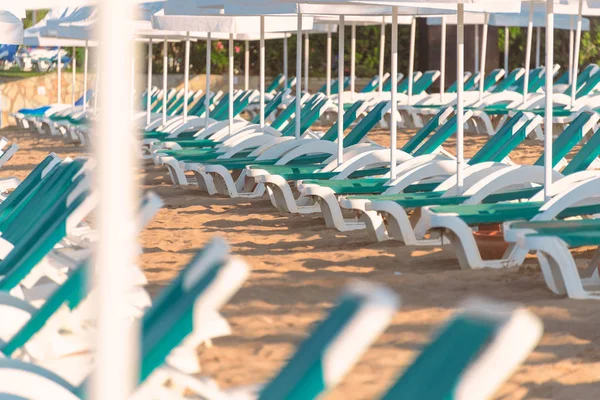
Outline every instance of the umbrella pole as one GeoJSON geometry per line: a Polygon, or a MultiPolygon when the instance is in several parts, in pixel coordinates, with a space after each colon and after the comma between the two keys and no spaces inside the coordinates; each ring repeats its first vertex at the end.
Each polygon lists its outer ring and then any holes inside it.
{"type": "Polygon", "coordinates": [[[534,3],[530,1],[530,6],[528,23],[527,32],[526,46],[525,59],[525,70],[523,90],[523,103],[525,103],[527,98],[528,92],[529,80],[531,57],[532,34],[533,32],[533,21],[534,3]]]}
{"type": "Polygon", "coordinates": [[[549,68],[553,67],[554,61],[553,47],[554,45],[554,21],[553,0],[546,0],[546,65],[547,69],[545,89],[546,93],[544,131],[544,193],[545,201],[549,200],[550,196],[550,191],[552,183],[552,166],[553,124],[553,78],[549,68]]]}
{"type": "Polygon", "coordinates": [[[457,149],[456,153],[457,171],[457,189],[458,195],[462,195],[464,177],[463,176],[464,148],[464,107],[463,103],[464,75],[464,4],[460,3],[457,6],[457,79],[456,83],[457,89],[456,117],[457,125],[457,149]]]}
{"type": "Polygon", "coordinates": [[[328,24],[327,27],[326,51],[327,60],[326,61],[326,93],[327,97],[331,97],[331,74],[332,44],[331,25],[328,24]]]}
{"type": "Polygon", "coordinates": [[[345,17],[340,14],[339,19],[338,41],[339,39],[338,50],[338,101],[337,124],[337,131],[338,135],[337,146],[337,161],[340,166],[343,162],[343,156],[344,146],[343,148],[344,134],[343,122],[344,114],[344,102],[343,98],[344,90],[344,55],[345,17]]]}
{"type": "Polygon", "coordinates": [[[184,75],[184,97],[183,116],[183,120],[185,124],[188,119],[188,109],[189,87],[189,83],[190,61],[190,34],[188,31],[186,34],[185,46],[184,75]]]}
{"type": "Polygon", "coordinates": [[[305,71],[304,82],[304,88],[306,93],[309,93],[309,47],[310,49],[309,40],[309,33],[306,33],[304,37],[304,67],[305,71]]]}
{"type": "Polygon", "coordinates": [[[509,74],[509,48],[510,34],[509,27],[505,25],[504,30],[505,34],[504,53],[504,68],[506,76],[509,74]]]}
{"type": "Polygon", "coordinates": [[[415,52],[416,30],[416,17],[413,17],[411,21],[410,40],[409,68],[408,75],[409,80],[408,85],[408,105],[411,106],[412,104],[413,87],[414,81],[413,77],[414,73],[414,62],[415,52]]]}
{"type": "MultiPolygon", "coordinates": [[[[569,41],[569,84],[572,84],[573,82],[572,67],[573,69],[573,52],[574,32],[573,27],[574,23],[573,16],[570,16],[570,20],[569,41]]],[[[547,65],[547,69],[548,71],[548,67],[547,65]]]]}
{"type": "Polygon", "coordinates": [[[83,111],[86,111],[87,107],[87,100],[88,72],[88,42],[86,39],[85,43],[84,56],[84,70],[83,91],[83,111]]]}
{"type": "Polygon", "coordinates": [[[486,71],[486,62],[487,44],[488,28],[489,18],[489,14],[485,12],[485,21],[483,27],[482,40],[481,63],[480,72],[481,70],[481,77],[479,83],[479,100],[481,101],[483,98],[485,81],[486,71]]]}
{"type": "Polygon", "coordinates": [[[579,0],[578,5],[578,16],[576,28],[575,47],[573,61],[573,69],[572,73],[573,77],[573,83],[571,86],[571,98],[570,107],[573,109],[576,98],[576,94],[578,89],[577,84],[578,76],[579,56],[581,39],[582,21],[582,12],[583,0],[579,0]]]}
{"type": "Polygon", "coordinates": [[[260,61],[260,83],[259,81],[260,89],[260,124],[261,130],[265,125],[265,17],[260,15],[260,49],[259,53],[260,61]]]}
{"type": "Polygon", "coordinates": [[[382,17],[382,21],[380,29],[380,35],[379,58],[379,72],[378,89],[380,96],[383,91],[383,85],[384,65],[385,43],[385,17],[382,17]]]}
{"type": "Polygon", "coordinates": [[[541,28],[537,26],[536,31],[536,60],[535,62],[536,68],[540,68],[541,46],[541,28]]]}
{"type": "Polygon", "coordinates": [[[475,60],[474,71],[475,73],[479,72],[479,56],[480,58],[479,50],[480,52],[479,43],[479,29],[478,25],[474,25],[474,62],[475,60]]]}
{"type": "Polygon", "coordinates": [[[441,36],[440,67],[440,98],[442,103],[444,102],[445,88],[446,61],[446,17],[442,15],[441,20],[441,36]]]}
{"type": "Polygon", "coordinates": [[[228,82],[229,88],[228,111],[229,134],[231,135],[233,132],[233,107],[234,101],[233,97],[234,93],[234,46],[233,33],[229,33],[228,54],[228,82]]]}
{"type": "Polygon", "coordinates": [[[245,61],[244,74],[244,90],[248,91],[249,89],[249,74],[250,60],[249,41],[246,40],[245,43],[244,57],[245,61]]]}
{"type": "Polygon", "coordinates": [[[75,107],[76,99],[75,93],[76,85],[76,49],[74,46],[72,49],[73,53],[72,60],[72,103],[73,107],[75,107]]]}
{"type": "MultiPolygon", "coordinates": [[[[153,67],[152,58],[153,53],[152,46],[153,46],[152,39],[149,39],[148,50],[148,65],[147,88],[146,111],[146,123],[148,126],[151,122],[151,98],[152,76],[153,72],[152,71],[153,67]]],[[[86,57],[85,74],[87,74],[87,46],[86,49],[86,57]]]]}
{"type": "Polygon", "coordinates": [[[298,12],[297,29],[296,54],[296,93],[295,132],[295,137],[297,140],[300,139],[301,127],[301,108],[302,92],[301,88],[302,62],[302,14],[298,12]]]}
{"type": "Polygon", "coordinates": [[[288,40],[286,35],[283,40],[283,64],[284,86],[284,90],[288,88],[288,78],[289,80],[288,71],[288,40]]]}
{"type": "MultiPolygon", "coordinates": [[[[390,79],[392,79],[391,92],[390,125],[390,181],[396,179],[396,172],[397,168],[396,163],[397,133],[397,96],[398,74],[398,10],[396,6],[392,7],[391,38],[391,75],[390,79]]],[[[408,78],[412,80],[411,77],[408,78]]]]}
{"type": "Polygon", "coordinates": [[[58,78],[58,85],[57,90],[58,104],[62,104],[62,59],[61,54],[62,48],[60,45],[58,48],[57,64],[58,72],[57,70],[58,78]]]}
{"type": "Polygon", "coordinates": [[[206,55],[206,59],[205,76],[206,80],[205,87],[206,90],[205,95],[205,127],[208,127],[209,123],[210,115],[210,101],[211,97],[210,93],[210,88],[211,58],[211,50],[212,46],[211,39],[211,34],[209,31],[207,34],[206,55]]]}
{"type": "Polygon", "coordinates": [[[167,80],[168,76],[168,54],[167,39],[165,38],[163,42],[163,88],[162,111],[162,125],[166,124],[167,118],[167,104],[168,84],[167,80]]]}
{"type": "Polygon", "coordinates": [[[355,89],[355,81],[356,59],[356,25],[352,23],[351,30],[351,49],[350,82],[351,99],[355,98],[354,97],[355,89]]]}

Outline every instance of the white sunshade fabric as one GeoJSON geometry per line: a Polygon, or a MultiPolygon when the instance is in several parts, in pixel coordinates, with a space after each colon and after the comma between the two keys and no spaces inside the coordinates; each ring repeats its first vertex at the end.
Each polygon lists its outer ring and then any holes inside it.
{"type": "MultiPolygon", "coordinates": [[[[28,46],[41,47],[47,46],[80,47],[85,45],[85,37],[80,40],[68,36],[57,38],[56,35],[49,35],[48,22],[52,20],[57,20],[61,21],[78,9],[74,8],[56,8],[49,11],[44,18],[35,25],[25,30],[23,44],[28,46]]],[[[56,33],[58,28],[53,28],[56,33]]],[[[88,43],[88,45],[93,45],[92,43],[88,43]]]]}
{"type": "MultiPolygon", "coordinates": [[[[488,25],[493,26],[502,27],[506,26],[513,27],[527,27],[529,20],[529,10],[524,10],[520,13],[493,13],[489,14],[489,18],[488,25]]],[[[573,28],[573,21],[571,16],[557,13],[556,12],[554,21],[555,25],[555,29],[569,30],[573,28]]],[[[484,25],[486,17],[485,13],[465,13],[464,20],[464,25],[484,25]]],[[[544,12],[535,11],[533,14],[533,27],[546,27],[546,16],[544,12]]],[[[434,26],[441,25],[442,21],[440,17],[428,18],[427,24],[434,26]]],[[[456,15],[446,16],[446,25],[457,25],[457,20],[456,15]]],[[[582,31],[589,31],[590,25],[589,19],[584,18],[582,21],[582,31]]]]}
{"type": "MultiPolygon", "coordinates": [[[[391,23],[391,16],[363,15],[352,15],[350,16],[345,16],[345,23],[349,25],[365,26],[378,25],[382,23],[389,24],[391,23]]],[[[319,15],[314,17],[316,24],[328,24],[335,25],[339,24],[339,17],[336,15],[319,15]]],[[[398,23],[402,25],[409,25],[412,20],[412,16],[400,16],[398,19],[398,23]]]]}
{"type": "Polygon", "coordinates": [[[0,42],[3,44],[17,45],[23,43],[23,25],[21,20],[15,15],[8,11],[0,10],[0,42]]]}

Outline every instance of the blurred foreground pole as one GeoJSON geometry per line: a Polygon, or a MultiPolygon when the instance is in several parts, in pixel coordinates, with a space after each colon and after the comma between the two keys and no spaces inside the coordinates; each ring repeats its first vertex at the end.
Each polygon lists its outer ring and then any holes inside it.
{"type": "Polygon", "coordinates": [[[126,277],[126,273],[135,261],[136,221],[134,214],[137,203],[137,190],[134,175],[136,168],[134,154],[135,140],[132,123],[131,78],[133,1],[105,0],[99,3],[99,51],[99,64],[101,72],[99,107],[99,115],[94,134],[94,155],[97,161],[95,184],[100,199],[97,217],[99,236],[95,257],[94,284],[98,291],[98,327],[96,341],[96,368],[92,385],[91,398],[97,400],[125,400],[133,390],[136,380],[137,333],[128,317],[123,311],[127,293],[130,289],[130,282],[126,277]]]}

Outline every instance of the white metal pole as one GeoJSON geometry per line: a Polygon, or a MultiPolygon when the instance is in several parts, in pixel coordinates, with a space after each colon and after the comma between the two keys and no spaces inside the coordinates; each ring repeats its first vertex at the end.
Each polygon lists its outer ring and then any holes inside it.
{"type": "Polygon", "coordinates": [[[457,8],[457,92],[456,116],[457,124],[457,149],[456,153],[457,171],[457,189],[458,195],[462,195],[464,177],[463,176],[464,148],[464,112],[463,95],[464,83],[463,79],[464,75],[464,3],[458,3],[457,8]]]}
{"type": "MultiPolygon", "coordinates": [[[[133,48],[132,54],[131,71],[131,91],[132,95],[130,99],[131,103],[131,109],[135,111],[136,105],[136,98],[135,100],[136,92],[136,81],[135,83],[136,70],[135,72],[136,64],[135,66],[136,61],[135,42],[132,44],[133,48]]],[[[73,83],[74,85],[74,81],[73,79],[73,83]]]]}
{"type": "Polygon", "coordinates": [[[289,76],[288,75],[288,40],[286,35],[283,40],[283,64],[284,84],[284,90],[287,89],[289,76]]]}
{"type": "Polygon", "coordinates": [[[526,103],[528,93],[529,79],[531,59],[532,36],[533,32],[533,20],[534,6],[534,2],[530,2],[530,6],[528,23],[527,30],[526,48],[525,57],[525,70],[523,92],[523,102],[526,103]]]}
{"type": "Polygon", "coordinates": [[[332,44],[331,25],[328,24],[327,27],[326,53],[327,60],[326,63],[326,93],[327,97],[331,97],[331,76],[332,54],[332,44]]]}
{"type": "Polygon", "coordinates": [[[474,70],[475,73],[479,72],[479,28],[478,24],[473,26],[474,30],[474,59],[475,63],[474,70]]]}
{"type": "Polygon", "coordinates": [[[162,125],[166,124],[167,118],[167,105],[168,83],[168,54],[167,39],[165,38],[163,42],[163,88],[162,111],[162,125]]]}
{"type": "Polygon", "coordinates": [[[96,60],[97,60],[96,65],[95,89],[94,103],[94,107],[95,113],[98,109],[98,101],[99,95],[100,89],[99,91],[100,83],[100,63],[98,59],[98,55],[97,53],[96,60]]]}
{"type": "Polygon", "coordinates": [[[390,69],[392,83],[391,88],[390,128],[390,180],[394,180],[396,176],[397,166],[396,167],[397,159],[396,155],[397,141],[397,96],[398,74],[398,8],[393,5],[392,10],[391,35],[391,62],[390,69]]]}
{"type": "Polygon", "coordinates": [[[86,111],[87,107],[87,98],[88,76],[88,58],[89,54],[88,49],[88,43],[87,39],[85,43],[84,56],[84,70],[83,91],[83,111],[86,111]]]}
{"type": "Polygon", "coordinates": [[[413,84],[414,64],[415,52],[416,30],[416,19],[414,16],[411,21],[410,40],[409,68],[408,75],[409,80],[408,85],[408,105],[411,106],[412,104],[413,84]]]}
{"type": "Polygon", "coordinates": [[[509,27],[505,26],[504,30],[505,34],[504,53],[504,68],[506,76],[509,74],[509,54],[510,34],[509,27]]]}
{"type": "Polygon", "coordinates": [[[124,279],[124,273],[137,263],[137,219],[135,215],[138,202],[135,158],[132,151],[134,132],[132,121],[130,72],[131,70],[133,3],[119,0],[105,0],[99,4],[99,45],[101,70],[106,78],[102,80],[102,90],[100,116],[97,120],[94,144],[94,155],[98,165],[94,173],[94,182],[99,198],[99,203],[95,220],[98,224],[98,241],[96,245],[93,277],[98,295],[98,302],[94,308],[97,313],[97,331],[95,343],[95,370],[92,380],[91,399],[96,400],[128,400],[137,382],[137,348],[139,344],[139,335],[131,319],[122,311],[127,304],[131,288],[129,279],[124,279]],[[123,140],[127,141],[121,146],[114,146],[123,140]]]}
{"type": "Polygon", "coordinates": [[[212,45],[211,40],[211,33],[209,32],[207,33],[206,56],[205,79],[206,79],[205,88],[205,126],[209,126],[210,112],[210,103],[211,93],[210,89],[211,57],[211,49],[212,45]]]}
{"type": "Polygon", "coordinates": [[[536,58],[535,63],[536,69],[540,67],[541,58],[540,60],[541,54],[541,27],[537,27],[536,30],[536,58]]]}
{"type": "Polygon", "coordinates": [[[184,75],[184,99],[183,116],[183,120],[185,124],[188,119],[188,109],[189,87],[189,83],[190,61],[190,34],[188,31],[186,34],[185,46],[184,75]]]}
{"type": "Polygon", "coordinates": [[[446,17],[442,15],[441,20],[441,43],[440,48],[441,46],[440,57],[440,97],[443,104],[443,100],[444,102],[445,86],[446,62],[446,33],[447,29],[446,22],[446,17]]]}
{"type": "Polygon", "coordinates": [[[265,125],[265,68],[266,70],[265,61],[265,17],[261,15],[260,20],[260,47],[259,51],[260,65],[259,77],[260,101],[260,124],[261,130],[265,125]]]}
{"type": "Polygon", "coordinates": [[[300,140],[301,126],[301,104],[302,92],[301,88],[302,62],[302,14],[298,12],[297,19],[297,30],[296,53],[296,103],[295,122],[296,120],[295,129],[295,138],[300,140]]]}
{"type": "Polygon", "coordinates": [[[60,45],[58,48],[57,69],[58,67],[57,75],[58,73],[58,83],[57,92],[58,100],[58,104],[62,104],[62,59],[61,54],[62,48],[60,45]]]}
{"type": "Polygon", "coordinates": [[[550,197],[550,191],[552,183],[553,129],[553,77],[550,70],[554,63],[554,53],[553,49],[554,43],[554,21],[553,0],[546,0],[546,64],[547,69],[545,89],[546,95],[544,131],[544,194],[546,202],[550,197]]]}
{"type": "Polygon", "coordinates": [[[351,98],[354,99],[355,87],[355,82],[356,76],[355,78],[356,66],[356,25],[352,23],[351,30],[351,56],[350,63],[351,61],[350,70],[350,84],[351,98]]]}
{"type": "Polygon", "coordinates": [[[380,30],[379,63],[379,69],[378,73],[379,73],[378,89],[380,96],[383,91],[383,85],[384,65],[385,43],[385,30],[386,26],[385,21],[385,17],[382,17],[382,21],[380,30]]]}
{"type": "Polygon", "coordinates": [[[229,134],[231,135],[233,132],[233,110],[234,98],[233,100],[234,92],[234,48],[233,33],[230,33],[229,36],[228,53],[229,75],[228,84],[229,82],[229,100],[228,109],[229,113],[228,117],[229,127],[229,134]]]}
{"type": "Polygon", "coordinates": [[[489,14],[485,13],[482,37],[481,65],[480,69],[481,73],[481,77],[479,83],[479,100],[481,101],[483,98],[485,81],[486,71],[486,65],[487,43],[488,30],[489,18],[489,14]]]}
{"type": "Polygon", "coordinates": [[[73,53],[72,60],[72,103],[73,107],[75,107],[76,99],[75,93],[76,85],[76,49],[74,46],[72,49],[73,53]]]}
{"type": "Polygon", "coordinates": [[[152,60],[153,52],[152,48],[153,46],[152,39],[150,39],[148,46],[148,65],[147,88],[146,111],[146,123],[148,126],[151,122],[151,96],[150,94],[152,86],[152,82],[153,74],[152,70],[153,68],[153,64],[152,60]]]}
{"type": "Polygon", "coordinates": [[[245,59],[244,76],[244,90],[249,90],[249,79],[250,59],[250,55],[249,42],[247,39],[245,42],[244,59],[245,59]]]}
{"type": "Polygon", "coordinates": [[[308,92],[309,94],[309,53],[310,49],[309,38],[309,33],[307,32],[304,37],[304,73],[305,71],[304,80],[304,88],[307,94],[308,92]]]}
{"type": "MultiPolygon", "coordinates": [[[[570,85],[573,81],[572,71],[573,65],[573,55],[574,29],[573,31],[574,25],[574,21],[573,16],[570,16],[570,20],[569,41],[569,83],[570,85]]],[[[545,66],[547,67],[547,71],[550,71],[550,66],[545,66]]]]}
{"type": "Polygon", "coordinates": [[[344,115],[344,102],[343,98],[344,90],[344,53],[345,20],[344,15],[339,15],[338,44],[338,98],[337,127],[338,138],[337,141],[337,161],[340,166],[343,162],[343,153],[344,149],[343,145],[344,133],[343,123],[344,115]]]}
{"type": "Polygon", "coordinates": [[[576,28],[575,47],[573,61],[573,69],[572,73],[573,77],[573,83],[571,86],[571,98],[570,107],[573,108],[576,99],[577,87],[578,72],[579,60],[579,56],[581,40],[582,20],[582,14],[583,0],[579,0],[578,5],[578,16],[576,28]]]}

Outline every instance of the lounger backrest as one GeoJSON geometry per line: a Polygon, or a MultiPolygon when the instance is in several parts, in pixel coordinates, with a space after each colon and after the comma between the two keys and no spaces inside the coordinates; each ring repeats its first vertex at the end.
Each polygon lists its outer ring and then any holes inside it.
{"type": "MultiPolygon", "coordinates": [[[[471,72],[465,71],[463,77],[463,87],[465,87],[467,82],[469,81],[472,76],[471,72]]],[[[444,91],[447,93],[456,93],[457,87],[457,81],[454,81],[447,90],[444,91]]]]}
{"type": "Polygon", "coordinates": [[[589,139],[563,170],[562,173],[566,175],[576,172],[588,169],[593,162],[597,159],[600,154],[600,130],[596,130],[594,134],[589,139]]]}
{"type": "Polygon", "coordinates": [[[211,322],[203,318],[217,310],[237,291],[247,277],[248,269],[246,265],[239,261],[233,262],[225,262],[221,259],[205,259],[202,251],[179,275],[163,292],[152,307],[144,315],[141,325],[141,357],[139,382],[143,382],[152,372],[162,365],[172,350],[180,344],[185,337],[193,331],[196,326],[211,322]]]}
{"type": "MultiPolygon", "coordinates": [[[[322,98],[307,112],[302,113],[301,118],[301,135],[312,126],[321,116],[325,106],[328,104],[329,100],[326,98],[322,98]]],[[[295,124],[290,123],[282,132],[282,136],[293,136],[295,133],[295,124]]]]}
{"type": "MultiPolygon", "coordinates": [[[[389,92],[391,91],[392,83],[391,75],[388,80],[384,82],[382,89],[384,91],[389,92]]],[[[404,76],[402,73],[398,73],[397,78],[397,84],[400,85],[404,78],[404,76]]]]}
{"type": "Polygon", "coordinates": [[[290,89],[294,86],[295,86],[297,79],[296,77],[289,77],[288,80],[286,89],[290,89]]]}
{"type": "Polygon", "coordinates": [[[539,341],[543,332],[543,327],[539,319],[527,311],[510,305],[495,304],[488,301],[482,301],[480,306],[467,305],[465,311],[459,313],[443,327],[432,342],[426,346],[403,374],[382,398],[382,400],[411,399],[441,399],[468,398],[478,399],[491,398],[495,392],[532,351],[539,341]]]}
{"type": "Polygon", "coordinates": [[[493,86],[501,79],[504,74],[504,69],[500,68],[498,68],[490,72],[484,80],[484,91],[489,91],[489,89],[493,86]]]}
{"type": "Polygon", "coordinates": [[[60,158],[53,153],[52,153],[33,169],[30,173],[4,201],[0,205],[0,221],[4,220],[4,217],[10,214],[19,203],[35,190],[35,189],[60,163],[60,158]]]}
{"type": "MultiPolygon", "coordinates": [[[[264,114],[265,118],[269,117],[273,113],[274,113],[282,102],[284,96],[288,93],[287,90],[283,90],[276,95],[265,105],[264,114]]],[[[252,119],[252,123],[256,124],[260,124],[260,112],[252,119]]]]}
{"type": "MultiPolygon", "coordinates": [[[[587,66],[578,74],[577,83],[577,91],[581,90],[592,75],[596,74],[600,68],[595,64],[592,63],[587,66]]],[[[570,96],[572,89],[573,85],[569,84],[563,93],[570,96]]],[[[568,80],[569,71],[567,70],[563,75],[567,75],[567,81],[564,83],[567,84],[568,80]]]]}
{"type": "MultiPolygon", "coordinates": [[[[234,100],[234,104],[233,115],[234,117],[240,114],[249,104],[251,99],[254,94],[253,91],[249,91],[246,93],[235,101],[234,100]]],[[[226,115],[229,116],[229,114],[226,115]]]]}
{"type": "MultiPolygon", "coordinates": [[[[343,118],[343,130],[347,129],[359,116],[358,113],[365,101],[359,100],[351,105],[349,109],[344,111],[343,118]]],[[[337,120],[327,131],[321,138],[321,140],[333,141],[337,139],[338,132],[337,131],[338,124],[337,120]]]]}
{"type": "MultiPolygon", "coordinates": [[[[481,76],[481,72],[478,71],[471,75],[468,80],[464,83],[464,89],[465,91],[470,90],[474,90],[481,76]]],[[[455,93],[456,91],[456,86],[454,91],[455,93]]]]}
{"type": "Polygon", "coordinates": [[[452,107],[442,109],[435,115],[421,128],[413,136],[401,149],[405,152],[411,154],[421,145],[424,140],[442,124],[444,124],[449,116],[454,111],[452,107]]]}
{"type": "Polygon", "coordinates": [[[66,303],[71,310],[75,309],[87,295],[89,267],[89,262],[85,261],[74,269],[70,271],[69,276],[66,281],[55,290],[47,299],[44,303],[6,344],[0,350],[5,356],[9,357],[18,349],[22,347],[44,326],[51,316],[55,314],[62,305],[66,303]]]}
{"type": "MultiPolygon", "coordinates": [[[[92,98],[93,92],[92,88],[91,90],[90,88],[86,93],[85,99],[88,101],[92,98]]],[[[75,102],[75,106],[83,106],[84,96],[82,96],[75,102]]],[[[145,101],[145,98],[144,99],[145,101]]],[[[145,106],[145,103],[144,104],[145,106]]]]}
{"type": "Polygon", "coordinates": [[[362,282],[347,288],[327,318],[320,323],[309,337],[299,345],[296,352],[280,372],[263,388],[258,396],[259,400],[300,399],[307,400],[319,398],[339,383],[362,354],[387,326],[398,305],[397,297],[390,291],[384,288],[362,282]]]}
{"type": "MultiPolygon", "coordinates": [[[[366,84],[360,92],[361,93],[371,93],[377,89],[378,87],[380,78],[379,75],[376,75],[366,84]]],[[[386,73],[382,78],[385,82],[386,77],[389,77],[389,73],[386,73]]]]}
{"type": "Polygon", "coordinates": [[[492,91],[492,93],[500,93],[507,90],[512,86],[514,86],[519,79],[524,75],[524,68],[517,68],[512,70],[508,76],[507,76],[501,81],[496,86],[492,91]]]}
{"type": "MultiPolygon", "coordinates": [[[[528,90],[530,93],[536,90],[532,90],[536,85],[537,80],[539,80],[540,76],[544,76],[545,67],[539,67],[534,69],[530,70],[529,75],[529,88],[528,90]]],[[[524,80],[525,82],[524,76],[521,76],[514,85],[512,85],[510,89],[519,93],[523,93],[524,84],[524,80]]]]}
{"type": "Polygon", "coordinates": [[[92,211],[96,204],[96,196],[90,196],[90,178],[81,174],[75,181],[75,187],[70,191],[66,192],[58,198],[54,202],[35,222],[30,225],[28,230],[17,237],[13,235],[4,239],[15,246],[0,263],[0,270],[4,277],[0,282],[0,290],[9,291],[19,284],[24,277],[28,275],[31,271],[76,225],[92,211]]]}
{"type": "Polygon", "coordinates": [[[271,83],[266,87],[265,92],[268,93],[274,93],[284,80],[284,76],[280,73],[274,77],[271,83]]]}
{"type": "Polygon", "coordinates": [[[221,116],[223,112],[227,110],[228,106],[229,98],[229,92],[226,92],[216,104],[210,114],[211,118],[218,120],[221,116]]]}
{"type": "MultiPolygon", "coordinates": [[[[415,157],[420,155],[427,154],[431,154],[437,149],[451,136],[456,133],[457,124],[456,115],[455,115],[443,125],[432,135],[425,141],[422,144],[413,154],[415,157]]],[[[469,110],[470,111],[465,112],[464,117],[465,123],[473,114],[473,112],[469,110]]]]}
{"type": "Polygon", "coordinates": [[[498,148],[496,150],[493,154],[489,156],[489,161],[497,162],[501,162],[517,147],[526,139],[528,134],[536,125],[540,125],[542,119],[538,116],[526,120],[524,124],[514,132],[507,142],[498,148]]]}
{"type": "MultiPolygon", "coordinates": [[[[552,166],[554,167],[572,150],[575,145],[581,141],[583,137],[587,132],[584,132],[584,128],[594,116],[592,112],[582,112],[570,123],[553,143],[553,153],[552,166]]],[[[544,166],[544,154],[543,153],[533,165],[544,166]]]]}
{"type": "MultiPolygon", "coordinates": [[[[220,120],[224,120],[228,119],[229,115],[229,96],[224,96],[222,100],[218,103],[218,110],[214,111],[211,116],[213,119],[220,120]]],[[[233,97],[233,101],[234,115],[235,117],[235,110],[240,101],[242,101],[249,95],[249,91],[240,90],[235,92],[233,97]]]]}
{"type": "MultiPolygon", "coordinates": [[[[398,84],[397,91],[399,93],[407,93],[408,91],[409,80],[408,79],[404,79],[398,84]]],[[[419,80],[423,77],[423,73],[419,71],[415,71],[413,74],[413,94],[415,93],[414,88],[419,80]]],[[[390,85],[390,89],[391,91],[391,87],[390,85]]]]}
{"type": "Polygon", "coordinates": [[[440,71],[436,70],[429,70],[424,72],[422,76],[413,84],[413,94],[417,95],[426,92],[440,76],[440,71]]]}
{"type": "Polygon", "coordinates": [[[568,84],[569,82],[569,78],[570,72],[568,68],[563,74],[559,76],[559,78],[555,80],[554,84],[556,85],[561,84],[568,84]]]}
{"type": "Polygon", "coordinates": [[[590,94],[597,87],[600,82],[600,72],[596,72],[596,73],[590,76],[580,88],[576,94],[577,98],[579,98],[590,94]]]}
{"type": "Polygon", "coordinates": [[[494,154],[500,150],[505,144],[507,144],[517,131],[523,127],[528,119],[523,112],[519,111],[501,126],[498,130],[477,152],[468,162],[469,165],[473,165],[480,162],[490,161],[494,154]]]}
{"type": "MultiPolygon", "coordinates": [[[[282,135],[289,134],[289,130],[291,126],[295,126],[296,122],[296,98],[294,101],[287,106],[287,108],[282,111],[274,123],[278,120],[282,120],[281,126],[286,123],[284,127],[280,129],[282,131],[282,135]]],[[[301,104],[301,119],[305,118],[305,114],[310,112],[318,103],[322,98],[322,94],[318,93],[309,97],[308,99],[301,104]]],[[[279,129],[272,124],[270,126],[279,129]]]]}
{"type": "Polygon", "coordinates": [[[391,106],[389,101],[384,101],[379,103],[363,118],[356,125],[344,138],[343,145],[346,148],[359,143],[363,139],[367,136],[368,132],[378,124],[389,110],[391,106]]]}
{"type": "Polygon", "coordinates": [[[206,93],[204,93],[194,104],[188,111],[188,115],[195,116],[200,116],[204,113],[205,105],[206,93]]]}

